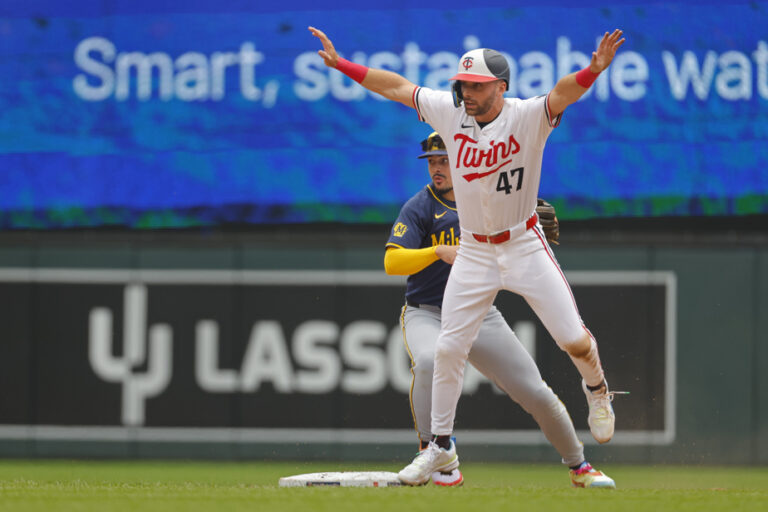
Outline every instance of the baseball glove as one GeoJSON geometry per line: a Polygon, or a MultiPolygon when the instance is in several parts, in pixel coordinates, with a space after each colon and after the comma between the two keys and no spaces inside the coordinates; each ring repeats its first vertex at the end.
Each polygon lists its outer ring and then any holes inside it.
{"type": "Polygon", "coordinates": [[[548,202],[538,197],[537,202],[536,212],[539,218],[539,222],[543,229],[547,240],[552,244],[559,245],[559,222],[556,216],[555,208],[548,202]]]}

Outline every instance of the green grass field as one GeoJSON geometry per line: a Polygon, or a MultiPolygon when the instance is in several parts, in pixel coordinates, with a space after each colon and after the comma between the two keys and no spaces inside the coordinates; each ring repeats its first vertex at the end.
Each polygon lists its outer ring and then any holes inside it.
{"type": "Polygon", "coordinates": [[[401,512],[461,510],[468,511],[627,511],[768,511],[768,467],[717,467],[600,465],[601,469],[617,481],[618,490],[590,490],[570,488],[566,470],[556,464],[544,465],[463,464],[466,484],[460,488],[438,488],[432,485],[416,488],[280,488],[277,481],[281,476],[322,471],[384,470],[397,472],[398,466],[327,463],[250,462],[246,463],[177,462],[0,461],[0,510],[27,511],[163,511],[174,510],[197,511],[335,511],[375,512],[382,510],[397,510],[401,512]]]}

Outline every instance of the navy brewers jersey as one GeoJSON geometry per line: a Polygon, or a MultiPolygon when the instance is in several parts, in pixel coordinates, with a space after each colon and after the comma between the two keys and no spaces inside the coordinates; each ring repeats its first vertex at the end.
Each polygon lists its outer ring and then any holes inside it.
{"type": "MultiPolygon", "coordinates": [[[[447,200],[435,192],[430,184],[406,202],[393,226],[387,247],[399,247],[409,249],[417,249],[442,245],[458,245],[460,232],[455,202],[447,200]]],[[[413,303],[441,306],[444,292],[451,266],[440,259],[417,273],[409,276],[407,280],[406,298],[413,303]]]]}

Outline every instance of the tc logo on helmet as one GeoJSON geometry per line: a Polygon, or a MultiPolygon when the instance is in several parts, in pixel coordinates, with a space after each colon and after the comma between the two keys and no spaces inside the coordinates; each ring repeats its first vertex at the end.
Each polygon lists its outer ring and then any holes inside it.
{"type": "Polygon", "coordinates": [[[466,71],[467,70],[470,69],[473,65],[473,57],[468,56],[463,60],[462,65],[466,71]]]}

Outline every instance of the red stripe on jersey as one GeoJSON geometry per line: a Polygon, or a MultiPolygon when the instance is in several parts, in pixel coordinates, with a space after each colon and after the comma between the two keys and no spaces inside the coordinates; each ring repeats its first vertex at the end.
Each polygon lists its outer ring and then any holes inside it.
{"type": "Polygon", "coordinates": [[[472,173],[461,176],[469,182],[470,182],[476,179],[482,178],[498,171],[502,167],[507,164],[508,164],[513,160],[509,160],[504,162],[494,169],[493,170],[481,173],[472,173]]]}

